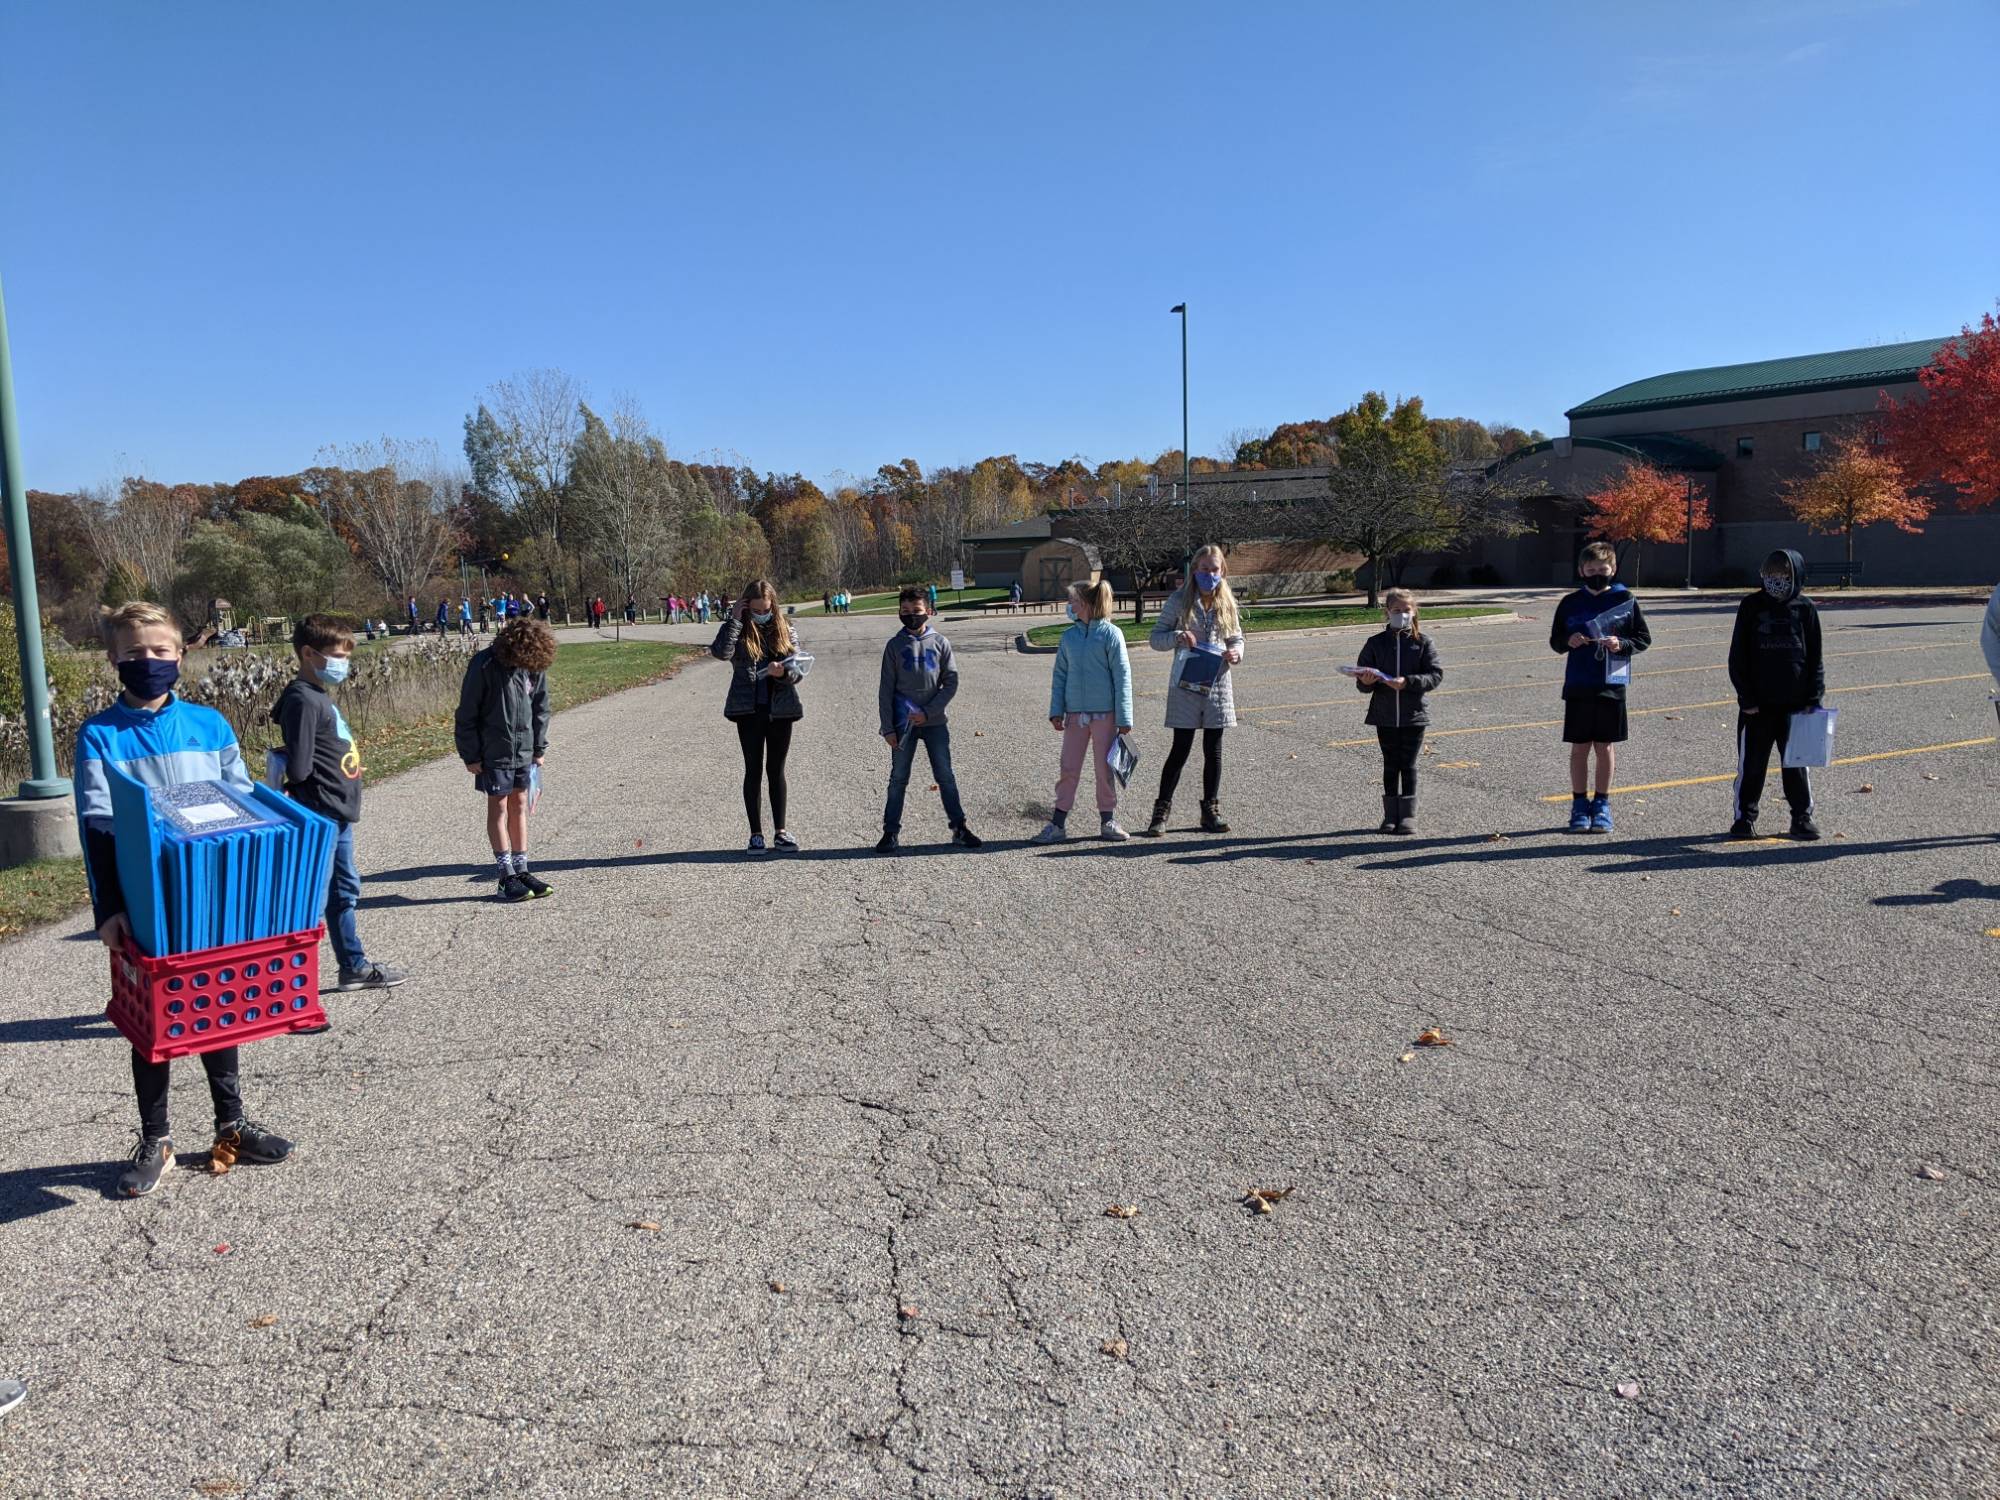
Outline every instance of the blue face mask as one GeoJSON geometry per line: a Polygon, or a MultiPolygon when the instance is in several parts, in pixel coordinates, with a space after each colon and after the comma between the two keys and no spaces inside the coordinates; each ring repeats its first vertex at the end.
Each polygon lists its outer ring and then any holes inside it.
{"type": "Polygon", "coordinates": [[[1221,580],[1220,573],[1197,571],[1194,576],[1197,585],[1200,591],[1206,593],[1213,593],[1217,588],[1221,580]]]}
{"type": "Polygon", "coordinates": [[[336,686],[348,679],[352,664],[350,658],[340,657],[326,657],[321,666],[315,670],[315,675],[320,683],[327,686],[336,686]]]}
{"type": "Polygon", "coordinates": [[[1073,603],[1066,605],[1066,610],[1069,620],[1074,623],[1080,623],[1080,617],[1073,603]]]}
{"type": "Polygon", "coordinates": [[[125,689],[135,698],[148,703],[169,693],[178,680],[180,665],[178,660],[147,657],[117,662],[115,670],[125,689]]]}
{"type": "Polygon", "coordinates": [[[760,626],[770,623],[773,618],[773,612],[753,612],[751,616],[752,621],[760,626]]]}

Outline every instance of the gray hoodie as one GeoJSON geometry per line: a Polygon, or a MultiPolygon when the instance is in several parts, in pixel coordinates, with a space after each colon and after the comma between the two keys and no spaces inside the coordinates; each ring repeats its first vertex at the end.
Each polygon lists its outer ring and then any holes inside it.
{"type": "Polygon", "coordinates": [[[941,633],[927,627],[921,636],[913,636],[906,630],[899,630],[884,646],[878,695],[880,734],[901,734],[905,728],[909,705],[923,710],[927,727],[945,724],[947,706],[956,693],[959,681],[951,644],[941,633]]]}

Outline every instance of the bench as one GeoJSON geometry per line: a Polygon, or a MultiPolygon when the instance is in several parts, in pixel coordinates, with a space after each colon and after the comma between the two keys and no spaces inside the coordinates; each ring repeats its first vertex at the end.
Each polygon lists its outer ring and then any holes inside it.
{"type": "Polygon", "coordinates": [[[999,611],[1009,613],[1017,612],[1027,613],[1054,612],[1059,606],[1060,601],[1052,600],[1033,601],[1027,600],[1016,602],[1009,599],[996,599],[982,602],[977,606],[982,613],[999,611]]]}
{"type": "Polygon", "coordinates": [[[1808,559],[1806,563],[1807,581],[1838,578],[1845,583],[1851,583],[1862,577],[1863,565],[1859,560],[1851,563],[1844,560],[1824,560],[1816,561],[1808,559]]]}

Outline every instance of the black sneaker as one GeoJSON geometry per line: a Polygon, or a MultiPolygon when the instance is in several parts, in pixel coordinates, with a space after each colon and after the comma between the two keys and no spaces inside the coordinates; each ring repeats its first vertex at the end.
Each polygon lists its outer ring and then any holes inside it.
{"type": "Polygon", "coordinates": [[[897,832],[885,831],[874,847],[875,852],[879,854],[888,854],[897,852],[899,848],[899,840],[897,832]]]}
{"type": "Polygon", "coordinates": [[[1754,839],[1757,835],[1754,821],[1746,818],[1739,817],[1732,824],[1728,833],[1728,839],[1739,841],[1754,839]]]}
{"type": "Polygon", "coordinates": [[[218,1125],[211,1157],[220,1161],[224,1169],[233,1164],[270,1165],[284,1161],[294,1148],[292,1142],[247,1119],[241,1119],[228,1124],[218,1125]]]}
{"type": "Polygon", "coordinates": [[[511,874],[499,882],[497,894],[499,900],[511,904],[531,900],[531,893],[518,877],[511,874]]]}
{"type": "Polygon", "coordinates": [[[342,993],[368,989],[391,989],[405,982],[406,976],[399,971],[377,963],[371,963],[363,968],[354,970],[340,969],[337,988],[342,993]]]}
{"type": "Polygon", "coordinates": [[[128,1167],[120,1177],[117,1186],[120,1195],[134,1197],[147,1195],[155,1190],[166,1170],[172,1166],[175,1158],[171,1139],[167,1137],[142,1138],[132,1154],[128,1167]]]}
{"type": "Polygon", "coordinates": [[[761,854],[766,852],[766,842],[763,833],[753,833],[749,839],[746,852],[753,854],[761,854]]]}
{"type": "Polygon", "coordinates": [[[1790,829],[1790,838],[1801,841],[1819,841],[1823,836],[1810,812],[1793,814],[1790,829]]]}
{"type": "Polygon", "coordinates": [[[953,830],[951,841],[955,845],[969,849],[977,849],[983,846],[984,841],[966,825],[960,825],[953,830]]]}
{"type": "Polygon", "coordinates": [[[526,869],[516,873],[515,879],[527,890],[531,897],[538,899],[553,894],[553,887],[526,869]]]}
{"type": "Polygon", "coordinates": [[[790,833],[784,830],[779,830],[774,834],[773,847],[776,852],[796,853],[800,851],[800,844],[790,833]]]}

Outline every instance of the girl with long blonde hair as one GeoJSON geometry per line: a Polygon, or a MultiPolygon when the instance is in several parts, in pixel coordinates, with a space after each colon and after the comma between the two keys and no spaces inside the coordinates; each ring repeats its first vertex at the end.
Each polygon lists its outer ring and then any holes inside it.
{"type": "Polygon", "coordinates": [[[1162,765],[1158,793],[1143,837],[1161,837],[1171,814],[1172,801],[1198,729],[1203,739],[1203,784],[1200,828],[1207,833],[1228,833],[1220,812],[1223,732],[1236,723],[1231,668],[1242,660],[1244,641],[1238,605],[1228,582],[1226,558],[1220,547],[1209,543],[1194,553],[1189,578],[1162,606],[1149,640],[1153,650],[1174,653],[1168,684],[1165,724],[1173,733],[1172,747],[1162,765]]]}
{"type": "Polygon", "coordinates": [[[732,674],[723,712],[736,726],[744,762],[743,795],[750,828],[749,853],[766,852],[762,815],[763,790],[767,780],[774,831],[773,848],[794,853],[801,847],[786,827],[787,793],[785,767],[794,725],[804,714],[798,686],[806,673],[797,638],[779,604],[774,586],[766,579],[756,579],[745,588],[736,606],[727,612],[710,650],[717,659],[731,663],[732,674]]]}

